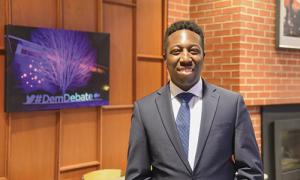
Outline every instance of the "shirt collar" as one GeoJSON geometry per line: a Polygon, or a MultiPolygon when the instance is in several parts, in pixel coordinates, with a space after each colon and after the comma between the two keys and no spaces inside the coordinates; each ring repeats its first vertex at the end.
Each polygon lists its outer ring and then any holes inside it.
{"type": "Polygon", "coordinates": [[[171,99],[172,99],[178,95],[179,94],[183,92],[187,92],[191,93],[200,98],[202,97],[202,93],[203,85],[201,77],[200,80],[191,88],[187,91],[185,91],[181,89],[177,86],[170,80],[170,85],[171,99]]]}

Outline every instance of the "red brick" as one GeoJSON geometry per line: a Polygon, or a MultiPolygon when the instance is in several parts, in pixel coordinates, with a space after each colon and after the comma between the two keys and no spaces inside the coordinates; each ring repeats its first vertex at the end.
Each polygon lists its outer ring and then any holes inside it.
{"type": "Polygon", "coordinates": [[[231,49],[231,44],[217,44],[214,46],[216,50],[217,49],[227,50],[231,49]]]}
{"type": "Polygon", "coordinates": [[[211,16],[217,16],[222,14],[222,10],[220,9],[214,9],[210,11],[208,11],[206,12],[206,16],[210,17],[211,16]]]}
{"type": "Polygon", "coordinates": [[[247,93],[247,98],[257,98],[258,97],[258,93],[247,93]]]}
{"type": "Polygon", "coordinates": [[[239,75],[241,78],[246,77],[244,78],[248,77],[252,77],[253,72],[245,71],[241,71],[240,70],[239,75]]]}
{"type": "Polygon", "coordinates": [[[247,56],[251,57],[255,57],[258,56],[258,51],[253,51],[249,50],[248,52],[247,50],[247,56]]]}
{"type": "Polygon", "coordinates": [[[276,4],[267,4],[266,7],[266,9],[273,11],[275,11],[276,6],[274,5],[276,4]]]}
{"type": "Polygon", "coordinates": [[[231,19],[231,15],[220,15],[222,16],[217,16],[214,18],[214,22],[221,22],[230,21],[231,19]]]}
{"type": "Polygon", "coordinates": [[[266,24],[270,25],[275,24],[275,18],[271,18],[265,17],[265,24],[266,24]]]}
{"type": "Polygon", "coordinates": [[[253,7],[253,3],[252,0],[241,0],[241,5],[243,5],[249,7],[253,7]]]}
{"type": "Polygon", "coordinates": [[[260,1],[261,2],[255,2],[254,4],[254,8],[261,9],[266,9],[266,4],[265,4],[260,1]]]}
{"type": "Polygon", "coordinates": [[[223,9],[223,14],[227,14],[240,13],[242,11],[242,7],[231,7],[223,9]]]}
{"type": "Polygon", "coordinates": [[[208,10],[213,8],[213,5],[211,4],[200,4],[202,5],[198,5],[197,8],[198,11],[204,10],[208,10]]]}
{"type": "Polygon", "coordinates": [[[253,73],[253,77],[258,78],[267,76],[265,74],[265,72],[260,72],[256,71],[258,72],[251,72],[253,73]]]}
{"type": "Polygon", "coordinates": [[[213,22],[213,21],[212,17],[205,18],[201,17],[203,18],[198,18],[197,21],[197,23],[201,25],[201,24],[205,24],[208,23],[213,22]]]}
{"type": "Polygon", "coordinates": [[[247,12],[248,14],[257,15],[259,14],[259,11],[257,9],[253,8],[247,8],[247,12]]]}
{"type": "MultiPolygon", "coordinates": [[[[190,12],[198,11],[197,10],[197,6],[190,6],[190,10],[189,8],[190,12]]],[[[170,4],[169,3],[169,5],[170,5],[170,4]]]]}
{"type": "Polygon", "coordinates": [[[262,63],[264,66],[265,63],[264,58],[256,57],[253,59],[253,63],[261,65],[262,63]]]}
{"type": "Polygon", "coordinates": [[[214,31],[214,35],[217,36],[224,36],[232,34],[231,33],[231,31],[229,30],[216,30],[218,31],[214,31]]]}
{"type": "Polygon", "coordinates": [[[224,29],[231,28],[238,28],[236,27],[241,28],[242,27],[244,23],[242,22],[225,22],[223,23],[223,27],[224,29]]]}
{"type": "Polygon", "coordinates": [[[209,71],[212,71],[221,70],[221,65],[205,65],[205,69],[209,71]]]}
{"type": "Polygon", "coordinates": [[[246,29],[233,29],[232,32],[232,34],[236,34],[235,35],[237,34],[246,35],[251,35],[252,34],[252,30],[246,29]]]}
{"type": "Polygon", "coordinates": [[[266,31],[270,29],[270,26],[268,25],[263,24],[259,24],[258,26],[258,30],[261,30],[266,31]]]}
{"type": "Polygon", "coordinates": [[[234,65],[232,64],[228,65],[222,65],[222,69],[225,70],[239,70],[239,66],[241,65],[235,64],[234,65]]]}
{"type": "Polygon", "coordinates": [[[240,87],[239,85],[239,90],[244,91],[251,91],[252,90],[252,86],[241,85],[240,87]]]}
{"type": "Polygon", "coordinates": [[[216,58],[214,59],[214,63],[220,64],[229,63],[230,62],[230,58],[222,57],[220,58],[216,58]]]}
{"type": "Polygon", "coordinates": [[[242,51],[238,50],[224,50],[223,52],[223,56],[231,56],[229,57],[234,56],[239,56],[242,51]]]}
{"type": "Polygon", "coordinates": [[[258,79],[258,83],[261,84],[270,84],[270,79],[258,79]]]}
{"type": "Polygon", "coordinates": [[[234,84],[240,84],[240,80],[238,79],[224,79],[222,80],[223,84],[233,85],[234,84]]]}
{"type": "Polygon", "coordinates": [[[203,17],[205,14],[205,12],[192,12],[194,13],[190,13],[190,17],[193,19],[199,17],[203,17]]]}
{"type": "Polygon", "coordinates": [[[220,8],[229,7],[231,4],[232,3],[228,0],[226,1],[222,1],[218,2],[218,1],[214,3],[214,7],[216,8],[220,8]]]}
{"type": "Polygon", "coordinates": [[[218,78],[222,77],[220,78],[230,77],[230,72],[215,72],[213,73],[214,77],[220,77],[218,78]]]}
{"type": "Polygon", "coordinates": [[[239,36],[231,36],[229,37],[223,37],[223,42],[228,42],[226,43],[231,42],[240,42],[243,37],[239,36]]]}
{"type": "Polygon", "coordinates": [[[270,16],[270,12],[269,11],[261,10],[260,9],[259,14],[260,16],[265,17],[269,17],[270,16]]]}
{"type": "Polygon", "coordinates": [[[258,44],[254,44],[253,46],[253,50],[264,50],[265,48],[265,46],[263,45],[258,44]]]}
{"type": "Polygon", "coordinates": [[[247,42],[252,43],[250,42],[257,43],[259,40],[259,38],[255,37],[247,37],[246,40],[247,38],[247,42]]]}
{"type": "Polygon", "coordinates": [[[252,21],[252,16],[250,15],[238,14],[234,14],[233,17],[233,19],[237,20],[248,21],[252,21]]]}
{"type": "Polygon", "coordinates": [[[219,37],[211,37],[213,38],[208,38],[206,39],[206,43],[215,43],[213,44],[217,43],[220,43],[221,42],[221,38],[219,37]]]}
{"type": "Polygon", "coordinates": [[[176,5],[175,8],[176,10],[188,12],[189,8],[188,6],[182,5],[176,5]]]}
{"type": "Polygon", "coordinates": [[[221,24],[217,23],[219,24],[210,24],[206,25],[205,29],[206,31],[211,30],[218,30],[222,28],[221,24]]]}
{"type": "Polygon", "coordinates": [[[265,34],[264,31],[253,30],[253,35],[255,36],[259,36],[264,37],[265,34]]]}
{"type": "Polygon", "coordinates": [[[248,79],[246,80],[247,84],[257,84],[258,83],[258,79],[248,79]]]}
{"type": "Polygon", "coordinates": [[[256,23],[251,22],[247,22],[245,26],[245,27],[253,29],[257,29],[258,28],[258,24],[256,23]]]}
{"type": "Polygon", "coordinates": [[[217,56],[221,56],[223,54],[219,51],[216,50],[214,51],[207,52],[207,55],[217,57],[217,56]]]}

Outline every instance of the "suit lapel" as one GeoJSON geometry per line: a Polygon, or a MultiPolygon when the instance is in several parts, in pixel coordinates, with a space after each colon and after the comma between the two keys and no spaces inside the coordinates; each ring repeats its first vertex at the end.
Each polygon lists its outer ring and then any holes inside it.
{"type": "Polygon", "coordinates": [[[219,98],[219,94],[215,92],[216,90],[213,86],[203,81],[203,101],[202,110],[201,123],[197,148],[197,150],[195,160],[195,167],[196,169],[198,164],[199,166],[199,162],[201,158],[203,151],[204,148],[212,125],[216,111],[219,98]]]}
{"type": "Polygon", "coordinates": [[[156,98],[156,104],[161,117],[162,122],[169,138],[173,145],[180,158],[186,167],[189,172],[192,173],[192,170],[187,159],[184,154],[184,153],[177,130],[173,112],[171,103],[171,99],[169,85],[166,85],[158,91],[158,95],[156,98]]]}

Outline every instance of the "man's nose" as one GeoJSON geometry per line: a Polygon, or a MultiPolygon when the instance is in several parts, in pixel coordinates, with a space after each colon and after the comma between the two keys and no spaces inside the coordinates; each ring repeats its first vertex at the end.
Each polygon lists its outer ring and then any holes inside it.
{"type": "Polygon", "coordinates": [[[184,61],[190,61],[191,59],[190,55],[187,49],[185,49],[182,51],[181,60],[184,61]]]}

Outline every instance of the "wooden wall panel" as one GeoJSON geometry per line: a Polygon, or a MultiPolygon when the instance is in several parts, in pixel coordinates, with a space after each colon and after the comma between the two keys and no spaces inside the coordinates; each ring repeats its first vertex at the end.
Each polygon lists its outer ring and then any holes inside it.
{"type": "Polygon", "coordinates": [[[4,47],[4,32],[5,16],[5,5],[4,0],[0,0],[0,52],[4,47]]]}
{"type": "Polygon", "coordinates": [[[56,122],[56,112],[33,112],[31,113],[15,113],[11,114],[11,118],[10,122],[11,128],[10,148],[9,165],[9,172],[8,176],[9,180],[18,180],[23,179],[25,180],[34,179],[53,180],[55,177],[55,162],[56,158],[55,154],[56,150],[56,130],[55,126],[56,122]]]}
{"type": "Polygon", "coordinates": [[[4,53],[4,34],[5,14],[5,5],[4,0],[0,0],[0,72],[2,72],[2,75],[0,75],[0,81],[2,82],[0,86],[0,95],[1,93],[0,100],[0,179],[6,176],[6,172],[7,152],[7,148],[8,150],[7,143],[7,126],[6,115],[4,112],[4,95],[3,97],[4,91],[4,63],[4,55],[1,53],[4,53]]]}
{"type": "Polygon", "coordinates": [[[56,20],[57,6],[56,1],[50,0],[32,0],[28,1],[20,0],[8,0],[6,1],[11,1],[12,15],[12,24],[31,26],[44,27],[56,27],[56,20]]]}
{"type": "Polygon", "coordinates": [[[66,109],[61,111],[62,128],[61,133],[61,159],[60,161],[61,167],[71,165],[93,161],[99,161],[99,156],[97,152],[99,148],[98,133],[97,128],[98,130],[98,117],[97,108],[80,108],[78,109],[66,109]]]}
{"type": "Polygon", "coordinates": [[[137,63],[137,71],[136,75],[137,81],[137,90],[136,95],[138,99],[153,92],[161,87],[162,83],[162,62],[161,62],[157,60],[150,61],[152,60],[139,60],[137,63]]]}
{"type": "Polygon", "coordinates": [[[132,96],[132,81],[133,77],[132,75],[133,53],[133,13],[132,7],[116,5],[117,4],[110,4],[104,3],[103,9],[104,17],[104,31],[110,33],[110,97],[110,105],[123,104],[132,104],[133,99],[132,96]]]}
{"type": "MultiPolygon", "coordinates": [[[[159,88],[162,83],[162,73],[161,48],[163,25],[163,20],[162,10],[165,0],[53,0],[0,0],[0,71],[4,72],[3,41],[4,23],[11,23],[17,25],[44,27],[54,27],[77,30],[90,31],[98,31],[102,30],[111,34],[110,59],[110,99],[111,105],[103,108],[90,108],[68,109],[56,111],[13,113],[7,114],[3,112],[4,106],[4,96],[0,96],[0,179],[18,180],[22,179],[65,180],[79,180],[84,173],[101,168],[120,168],[125,173],[127,154],[127,150],[132,109],[132,104],[134,100],[159,88]]],[[[4,83],[0,87],[0,93],[4,94],[4,83]]],[[[4,73],[0,77],[4,82],[4,73]]]]}
{"type": "Polygon", "coordinates": [[[122,174],[126,173],[125,172],[127,159],[127,154],[129,138],[129,132],[131,121],[132,106],[128,108],[118,109],[103,109],[102,116],[101,129],[101,136],[102,140],[101,147],[102,151],[101,164],[101,168],[115,168],[122,169],[122,174]]]}
{"type": "Polygon", "coordinates": [[[92,168],[80,169],[79,169],[72,171],[68,171],[62,174],[60,178],[60,180],[81,180],[82,176],[86,173],[96,170],[98,169],[94,167],[90,167],[92,168]]]}
{"type": "Polygon", "coordinates": [[[65,29],[81,30],[86,31],[97,31],[97,6],[98,8],[97,0],[89,0],[87,4],[87,0],[63,0],[63,25],[65,29]]]}
{"type": "MultiPolygon", "coordinates": [[[[7,150],[7,130],[6,115],[4,113],[0,113],[0,177],[5,177],[6,175],[6,170],[7,150]]],[[[1,61],[1,57],[0,59],[1,61]]]]}
{"type": "MultiPolygon", "coordinates": [[[[5,163],[7,159],[6,155],[7,149],[7,126],[6,115],[4,112],[4,96],[0,96],[0,177],[5,176],[5,169],[6,165],[5,163]]],[[[1,71],[4,75],[4,56],[0,55],[0,73],[1,71]]],[[[0,83],[0,94],[4,94],[4,76],[0,76],[0,81],[3,83],[0,83]]]]}
{"type": "Polygon", "coordinates": [[[162,13],[163,1],[161,0],[138,0],[137,3],[137,53],[140,54],[145,54],[149,55],[160,56],[162,53],[162,40],[163,24],[162,13]]]}
{"type": "Polygon", "coordinates": [[[1,113],[0,116],[0,177],[4,177],[6,175],[5,172],[6,163],[5,165],[6,159],[6,148],[7,150],[6,141],[6,128],[5,119],[4,119],[5,117],[3,113],[1,113]]]}

